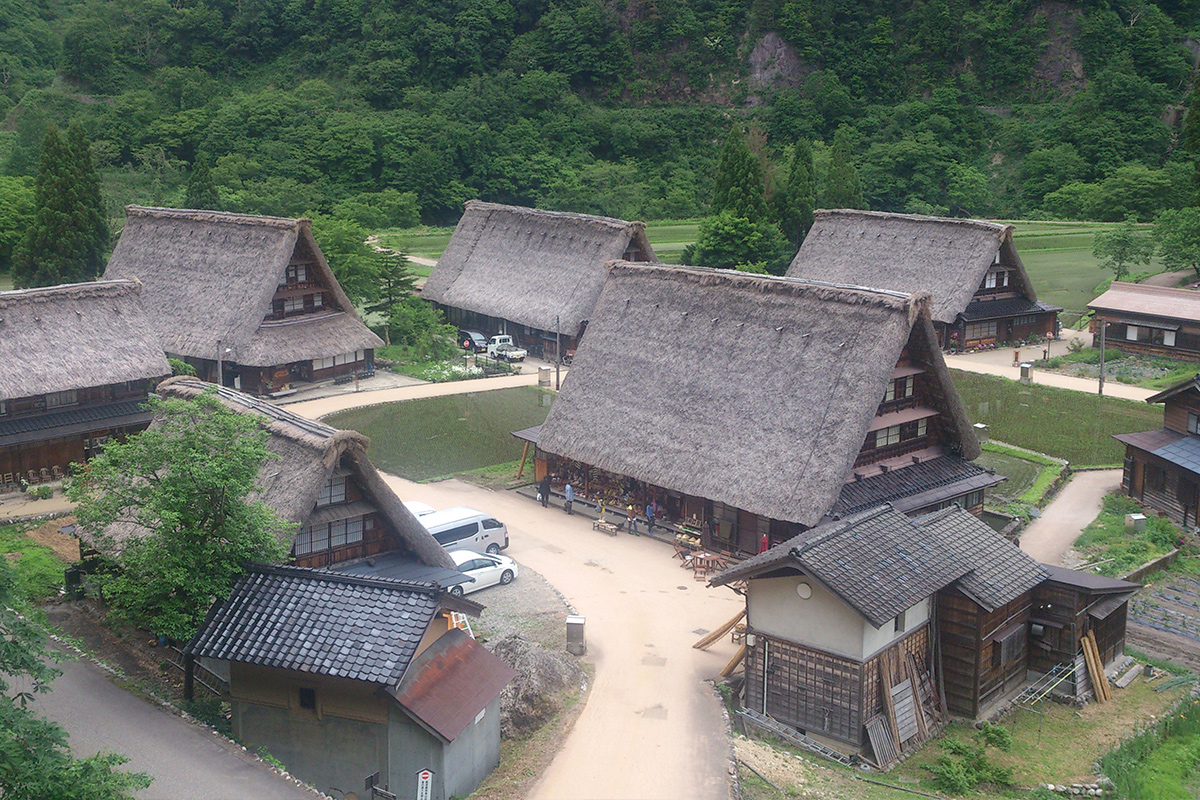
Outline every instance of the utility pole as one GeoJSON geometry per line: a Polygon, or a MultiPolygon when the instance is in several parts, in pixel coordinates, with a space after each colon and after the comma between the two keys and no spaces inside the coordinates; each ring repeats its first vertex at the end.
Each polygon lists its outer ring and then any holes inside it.
{"type": "Polygon", "coordinates": [[[223,386],[223,357],[222,342],[219,337],[217,340],[217,380],[216,382],[218,386],[223,386]]]}
{"type": "Polygon", "coordinates": [[[1105,355],[1106,335],[1107,321],[1103,319],[1099,319],[1100,329],[1100,351],[1099,374],[1099,384],[1098,395],[1103,396],[1105,376],[1105,355]]]}
{"type": "Polygon", "coordinates": [[[562,362],[560,327],[560,317],[556,314],[556,354],[555,377],[555,388],[558,392],[560,388],[560,366],[562,362]]]}

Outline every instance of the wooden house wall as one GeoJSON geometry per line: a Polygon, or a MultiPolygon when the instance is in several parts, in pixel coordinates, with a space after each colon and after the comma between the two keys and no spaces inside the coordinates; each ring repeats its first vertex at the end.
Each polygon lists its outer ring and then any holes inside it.
{"type": "MultiPolygon", "coordinates": [[[[303,555],[292,559],[295,566],[318,568],[342,562],[371,556],[404,547],[401,539],[383,515],[377,512],[364,516],[363,540],[336,547],[303,555]]],[[[346,503],[356,502],[367,498],[361,487],[353,477],[348,477],[346,489],[346,503]]],[[[301,522],[301,527],[308,523],[301,522]]]]}
{"type": "Polygon", "coordinates": [[[1126,494],[1163,513],[1175,523],[1185,527],[1197,524],[1197,516],[1200,505],[1200,476],[1192,472],[1145,451],[1127,445],[1122,487],[1126,494]],[[1161,470],[1163,477],[1162,486],[1156,488],[1150,474],[1152,470],[1161,470]]]}
{"type": "Polygon", "coordinates": [[[951,589],[938,592],[936,613],[944,691],[948,711],[965,717],[974,718],[978,711],[979,684],[980,636],[982,608],[957,590],[951,589]]]}
{"type": "MultiPolygon", "coordinates": [[[[928,672],[930,661],[930,627],[927,623],[915,629],[907,636],[897,641],[881,652],[873,656],[864,663],[862,671],[862,688],[863,706],[861,719],[862,723],[884,710],[883,689],[883,665],[886,661],[892,677],[892,686],[897,685],[907,678],[905,662],[908,655],[912,655],[916,663],[923,666],[928,672]]],[[[860,730],[859,734],[861,743],[866,730],[860,730]]]]}
{"type": "Polygon", "coordinates": [[[1073,662],[1082,632],[1079,628],[1082,609],[1082,598],[1075,588],[1051,581],[1045,581],[1032,590],[1032,604],[1031,621],[1043,625],[1045,629],[1041,637],[1031,636],[1030,644],[1029,669],[1038,672],[1049,672],[1055,665],[1073,662]]]}
{"type": "Polygon", "coordinates": [[[756,647],[747,648],[745,702],[746,707],[765,712],[779,721],[809,733],[821,735],[859,747],[863,741],[862,681],[862,665],[857,661],[779,638],[765,635],[747,628],[758,636],[756,647]]]}
{"type": "Polygon", "coordinates": [[[980,646],[978,650],[977,662],[979,674],[977,716],[992,704],[1019,688],[1024,682],[1027,669],[1029,643],[1028,638],[1028,624],[1032,609],[1031,594],[1027,592],[1000,608],[980,615],[980,646]],[[1001,661],[1001,639],[1014,632],[1018,635],[1020,644],[1008,661],[1001,661]]]}
{"type": "Polygon", "coordinates": [[[1188,413],[1200,414],[1200,394],[1193,390],[1188,390],[1166,400],[1164,404],[1164,428],[1186,434],[1188,430],[1188,413]]]}
{"type": "Polygon", "coordinates": [[[1098,312],[1091,324],[1094,348],[1100,345],[1100,320],[1107,319],[1108,325],[1105,335],[1105,346],[1126,352],[1154,356],[1163,356],[1187,360],[1195,360],[1200,357],[1200,327],[1197,323],[1181,320],[1146,316],[1140,317],[1124,312],[1098,312]],[[1159,345],[1146,341],[1132,341],[1125,338],[1130,318],[1138,327],[1164,329],[1164,326],[1177,327],[1174,346],[1159,345]]]}
{"type": "MultiPolygon", "coordinates": [[[[84,433],[68,437],[61,437],[0,448],[0,484],[16,483],[31,470],[39,475],[42,468],[49,470],[56,465],[64,471],[73,463],[85,462],[84,433]]],[[[53,431],[46,431],[53,437],[53,431]]]]}

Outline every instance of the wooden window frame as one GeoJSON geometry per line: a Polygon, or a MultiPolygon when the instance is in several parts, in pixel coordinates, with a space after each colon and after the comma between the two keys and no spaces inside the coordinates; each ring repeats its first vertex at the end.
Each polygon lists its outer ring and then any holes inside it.
{"type": "Polygon", "coordinates": [[[78,405],[78,391],[74,389],[59,392],[49,393],[45,394],[45,406],[48,410],[63,407],[78,405]]]}
{"type": "Polygon", "coordinates": [[[332,505],[346,503],[347,487],[347,475],[332,475],[322,488],[316,502],[316,507],[320,508],[332,505]]]}

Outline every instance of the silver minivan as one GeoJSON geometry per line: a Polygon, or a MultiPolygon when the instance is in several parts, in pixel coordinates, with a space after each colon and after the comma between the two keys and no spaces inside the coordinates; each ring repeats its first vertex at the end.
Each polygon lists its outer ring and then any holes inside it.
{"type": "Polygon", "coordinates": [[[417,518],[447,551],[466,550],[496,554],[509,546],[508,533],[504,524],[487,514],[472,508],[461,506],[421,515],[417,518]]]}

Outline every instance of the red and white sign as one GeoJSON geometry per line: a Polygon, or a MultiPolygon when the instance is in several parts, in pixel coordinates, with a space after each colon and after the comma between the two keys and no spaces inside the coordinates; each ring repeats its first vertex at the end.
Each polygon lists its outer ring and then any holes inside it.
{"type": "Polygon", "coordinates": [[[417,771],[417,785],[416,800],[431,800],[432,796],[432,784],[433,772],[427,769],[417,771]]]}

